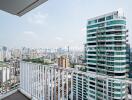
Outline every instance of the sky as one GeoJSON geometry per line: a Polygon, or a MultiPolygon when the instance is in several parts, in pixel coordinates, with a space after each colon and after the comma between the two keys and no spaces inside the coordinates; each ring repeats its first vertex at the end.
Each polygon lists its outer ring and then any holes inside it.
{"type": "Polygon", "coordinates": [[[132,33],[131,35],[132,29],[132,0],[48,0],[47,2],[36,8],[25,15],[21,17],[15,16],[2,11],[0,11],[0,46],[6,46],[10,48],[19,48],[23,47],[36,48],[53,48],[66,47],[68,46],[72,48],[83,48],[83,45],[86,41],[86,33],[87,19],[117,10],[117,9],[122,8],[124,11],[127,18],[127,24],[129,31],[129,41],[131,45],[132,43],[132,33]]]}

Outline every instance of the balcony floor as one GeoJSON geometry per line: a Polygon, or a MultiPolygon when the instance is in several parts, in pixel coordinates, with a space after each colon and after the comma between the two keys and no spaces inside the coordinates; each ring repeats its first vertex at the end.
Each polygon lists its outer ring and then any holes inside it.
{"type": "Polygon", "coordinates": [[[18,91],[9,96],[1,100],[31,100],[28,98],[20,92],[18,91]]]}

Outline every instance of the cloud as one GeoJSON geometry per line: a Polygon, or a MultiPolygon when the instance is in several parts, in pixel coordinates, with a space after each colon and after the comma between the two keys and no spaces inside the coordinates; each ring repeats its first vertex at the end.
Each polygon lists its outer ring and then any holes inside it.
{"type": "Polygon", "coordinates": [[[74,40],[68,40],[68,43],[74,43],[74,40]]]}
{"type": "Polygon", "coordinates": [[[30,31],[26,31],[22,33],[24,33],[25,36],[26,34],[26,37],[29,37],[33,39],[37,39],[38,37],[38,35],[34,32],[30,31]]]}
{"type": "Polygon", "coordinates": [[[24,34],[27,35],[33,35],[31,36],[36,35],[36,33],[31,31],[25,31],[24,34]]]}
{"type": "Polygon", "coordinates": [[[48,16],[48,15],[49,14],[45,13],[46,14],[39,12],[38,13],[30,15],[29,17],[28,15],[27,21],[32,24],[44,24],[42,23],[46,22],[46,20],[48,16]]]}
{"type": "Polygon", "coordinates": [[[56,37],[55,39],[59,41],[62,41],[64,39],[61,37],[56,37]]]}

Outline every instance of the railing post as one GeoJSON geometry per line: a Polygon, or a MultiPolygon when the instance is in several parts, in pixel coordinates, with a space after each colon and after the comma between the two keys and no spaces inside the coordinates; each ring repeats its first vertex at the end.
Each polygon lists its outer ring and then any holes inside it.
{"type": "Polygon", "coordinates": [[[62,100],[64,100],[64,70],[62,70],[62,100]]]}
{"type": "Polygon", "coordinates": [[[39,82],[38,86],[39,94],[39,99],[40,99],[42,95],[41,91],[42,91],[41,85],[42,86],[41,82],[42,78],[41,80],[42,71],[41,73],[42,69],[41,71],[41,65],[39,65],[39,82]]]}
{"type": "Polygon", "coordinates": [[[49,100],[50,100],[50,83],[49,80],[50,82],[49,78],[50,79],[49,75],[50,77],[49,70],[48,68],[47,70],[47,91],[48,95],[47,93],[48,99],[49,100]]]}
{"type": "Polygon", "coordinates": [[[36,64],[32,66],[34,66],[34,78],[35,76],[34,81],[34,96],[37,97],[36,88],[37,75],[36,68],[36,64]]]}
{"type": "Polygon", "coordinates": [[[73,100],[73,72],[71,72],[71,100],[73,100]]]}
{"type": "Polygon", "coordinates": [[[45,87],[44,90],[45,88],[45,99],[43,100],[47,100],[47,68],[45,66],[45,79],[44,83],[45,87]]]}
{"type": "Polygon", "coordinates": [[[51,100],[53,100],[53,68],[51,68],[51,100]]]}
{"type": "Polygon", "coordinates": [[[23,85],[22,72],[23,72],[22,67],[22,61],[20,64],[20,88],[24,87],[21,85],[23,85]]]}
{"type": "Polygon", "coordinates": [[[28,86],[27,91],[28,92],[30,93],[29,88],[30,90],[30,82],[29,84],[30,77],[29,73],[30,74],[29,68],[30,64],[28,62],[27,71],[27,82],[28,86]]]}
{"type": "Polygon", "coordinates": [[[36,65],[37,69],[37,80],[36,85],[37,91],[36,89],[37,93],[37,100],[39,97],[39,91],[38,93],[39,87],[38,88],[39,80],[39,68],[38,64],[36,64],[37,66],[36,65]]]}
{"type": "Polygon", "coordinates": [[[33,77],[34,73],[32,72],[34,72],[33,65],[32,63],[31,70],[31,82],[30,80],[31,84],[31,95],[33,95],[33,85],[34,81],[33,83],[33,77]]]}
{"type": "Polygon", "coordinates": [[[60,70],[58,70],[58,100],[60,100],[60,70]]]}
{"type": "Polygon", "coordinates": [[[37,89],[36,88],[37,76],[37,67],[35,63],[34,68],[34,78],[35,76],[34,81],[34,96],[37,97],[37,92],[36,91],[37,89]]]}
{"type": "Polygon", "coordinates": [[[30,86],[29,91],[32,96],[32,90],[31,92],[32,85],[32,81],[31,83],[32,79],[32,66],[31,65],[33,64],[30,64],[29,69],[29,78],[30,76],[29,81],[30,86]]]}
{"type": "Polygon", "coordinates": [[[34,65],[32,63],[32,97],[34,94],[34,65]]]}
{"type": "Polygon", "coordinates": [[[53,97],[54,95],[54,100],[56,100],[56,85],[57,87],[56,82],[56,69],[54,67],[54,93],[53,97]]]}
{"type": "Polygon", "coordinates": [[[44,66],[42,64],[42,92],[43,96],[42,96],[44,100],[45,97],[44,92],[45,94],[44,90],[45,92],[44,86],[45,88],[44,84],[45,86],[44,81],[45,81],[44,77],[45,73],[44,70],[44,66]]]}
{"type": "Polygon", "coordinates": [[[24,73],[25,72],[24,74],[25,82],[24,86],[26,91],[27,91],[27,85],[28,87],[27,80],[27,69],[28,63],[24,64],[26,65],[25,69],[24,73]]]}
{"type": "Polygon", "coordinates": [[[67,99],[65,100],[68,100],[68,72],[66,72],[66,97],[67,99]]]}

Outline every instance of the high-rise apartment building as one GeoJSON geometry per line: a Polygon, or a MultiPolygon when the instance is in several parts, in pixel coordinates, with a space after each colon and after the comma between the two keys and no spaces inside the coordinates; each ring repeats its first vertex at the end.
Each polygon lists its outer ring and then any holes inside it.
{"type": "MultiPolygon", "coordinates": [[[[117,11],[100,16],[93,18],[88,20],[87,33],[87,71],[91,72],[95,72],[97,74],[102,75],[106,75],[113,78],[124,79],[128,77],[127,73],[128,71],[127,58],[126,52],[127,54],[126,46],[127,38],[126,32],[127,34],[126,25],[126,19],[122,11],[120,10],[118,11],[117,11]]],[[[127,86],[124,84],[123,84],[110,80],[109,79],[107,83],[106,80],[96,79],[92,79],[92,81],[89,77],[87,84],[88,84],[88,91],[92,91],[87,93],[92,99],[97,100],[121,100],[127,98],[126,95],[127,90],[127,86]],[[108,89],[105,89],[105,85],[109,85],[108,89]]]]}
{"type": "Polygon", "coordinates": [[[58,58],[58,66],[61,67],[65,68],[69,67],[69,60],[67,56],[62,56],[58,58]]]}
{"type": "Polygon", "coordinates": [[[98,76],[99,75],[107,77],[111,77],[110,78],[92,77],[85,77],[83,78],[87,80],[83,84],[87,86],[80,87],[87,91],[83,94],[83,98],[79,96],[79,90],[78,90],[82,83],[79,83],[79,81],[83,80],[77,77],[76,78],[73,82],[73,83],[77,83],[74,87],[75,92],[78,92],[73,96],[81,100],[125,100],[127,99],[128,89],[126,84],[114,80],[118,79],[125,80],[128,76],[128,69],[129,65],[127,60],[127,42],[128,42],[127,38],[126,19],[122,11],[121,10],[117,11],[116,11],[106,14],[96,17],[92,18],[88,20],[87,31],[87,39],[86,48],[87,46],[86,53],[86,59],[87,73],[94,73],[98,76]]]}

